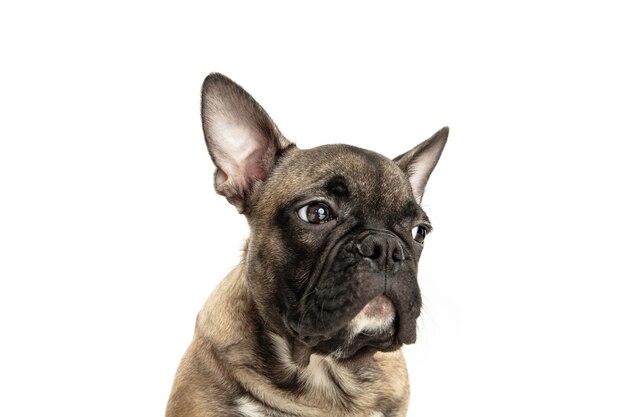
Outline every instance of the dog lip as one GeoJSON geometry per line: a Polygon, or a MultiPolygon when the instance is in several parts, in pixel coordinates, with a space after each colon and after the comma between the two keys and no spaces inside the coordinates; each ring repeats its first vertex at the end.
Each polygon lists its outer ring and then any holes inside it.
{"type": "Polygon", "coordinates": [[[362,330],[366,331],[375,328],[384,329],[394,325],[398,317],[398,310],[392,300],[384,294],[380,293],[370,298],[358,312],[342,326],[330,332],[324,329],[315,330],[298,328],[294,323],[290,323],[285,319],[286,324],[294,336],[310,347],[331,339],[352,326],[352,332],[358,333],[362,330]]]}
{"type": "Polygon", "coordinates": [[[394,302],[397,307],[396,313],[396,322],[397,326],[396,331],[396,339],[402,344],[410,344],[415,343],[416,339],[417,325],[416,321],[420,314],[421,306],[421,298],[418,291],[416,300],[405,299],[405,295],[401,294],[402,289],[392,286],[386,294],[394,302]]]}
{"type": "Polygon", "coordinates": [[[395,335],[396,331],[396,325],[397,310],[392,301],[383,294],[375,297],[367,303],[365,307],[350,321],[348,328],[349,333],[353,336],[361,334],[366,334],[372,336],[381,336],[385,334],[390,335],[390,332],[395,335]]]}
{"type": "Polygon", "coordinates": [[[355,319],[366,319],[385,320],[391,316],[393,318],[396,314],[397,310],[392,300],[384,294],[382,294],[375,297],[366,304],[360,312],[356,315],[355,319]]]}

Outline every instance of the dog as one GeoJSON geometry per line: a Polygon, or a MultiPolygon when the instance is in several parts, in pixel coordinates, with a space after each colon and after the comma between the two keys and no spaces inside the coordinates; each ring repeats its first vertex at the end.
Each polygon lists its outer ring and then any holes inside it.
{"type": "Polygon", "coordinates": [[[201,103],[202,125],[208,150],[215,165],[214,189],[247,218],[251,233],[244,247],[242,261],[211,294],[197,318],[194,337],[178,368],[166,412],[166,417],[260,417],[390,417],[406,415],[409,396],[408,375],[400,346],[416,342],[416,323],[422,304],[417,279],[418,260],[431,225],[420,204],[426,184],[447,142],[448,128],[444,127],[427,140],[392,160],[369,150],[341,144],[327,145],[301,150],[285,138],[261,106],[238,85],[222,74],[212,73],[203,82],[201,103]]]}

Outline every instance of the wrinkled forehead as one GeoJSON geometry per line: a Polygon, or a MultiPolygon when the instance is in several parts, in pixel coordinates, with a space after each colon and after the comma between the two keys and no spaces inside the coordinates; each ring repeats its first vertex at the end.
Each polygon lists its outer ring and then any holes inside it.
{"type": "Polygon", "coordinates": [[[304,150],[296,150],[285,157],[276,168],[267,183],[267,191],[277,199],[283,201],[303,195],[310,195],[321,193],[320,197],[324,195],[337,198],[357,198],[362,201],[367,201],[374,208],[385,210],[405,206],[413,201],[410,185],[406,174],[391,160],[377,153],[348,145],[325,145],[316,148],[304,150]]]}

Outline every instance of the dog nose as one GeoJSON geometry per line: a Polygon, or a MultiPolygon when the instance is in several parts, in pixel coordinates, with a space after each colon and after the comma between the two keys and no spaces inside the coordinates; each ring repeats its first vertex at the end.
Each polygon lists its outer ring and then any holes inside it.
{"type": "Polygon", "coordinates": [[[377,234],[371,233],[362,238],[360,242],[355,245],[358,253],[365,258],[369,259],[381,272],[386,271],[396,272],[394,267],[405,259],[404,251],[398,238],[385,234],[377,234]]]}

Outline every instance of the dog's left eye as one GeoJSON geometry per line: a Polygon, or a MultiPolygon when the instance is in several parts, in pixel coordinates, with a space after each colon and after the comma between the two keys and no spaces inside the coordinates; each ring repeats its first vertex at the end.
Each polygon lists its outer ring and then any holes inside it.
{"type": "Polygon", "coordinates": [[[415,241],[419,243],[423,243],[427,234],[431,231],[430,230],[427,226],[423,225],[420,225],[413,229],[414,233],[413,233],[415,241]]]}
{"type": "Polygon", "coordinates": [[[325,203],[317,202],[306,205],[302,207],[298,210],[298,216],[303,220],[309,223],[316,224],[321,224],[333,219],[332,213],[329,207],[325,203]]]}

